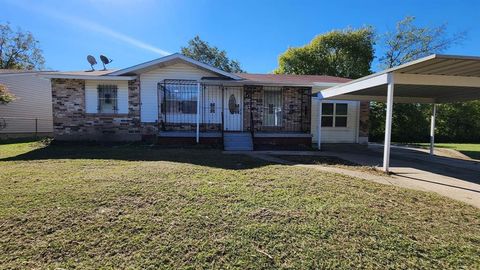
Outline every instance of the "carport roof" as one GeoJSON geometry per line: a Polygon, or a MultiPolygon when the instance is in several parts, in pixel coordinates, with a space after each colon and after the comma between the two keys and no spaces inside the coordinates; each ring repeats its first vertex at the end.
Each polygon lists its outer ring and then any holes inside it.
{"type": "Polygon", "coordinates": [[[392,81],[395,85],[394,96],[394,102],[417,103],[445,103],[480,99],[480,57],[472,56],[466,56],[444,55],[434,54],[408,63],[373,74],[362,78],[320,91],[319,97],[326,99],[343,99],[354,100],[385,101],[387,94],[387,84],[392,81]]]}

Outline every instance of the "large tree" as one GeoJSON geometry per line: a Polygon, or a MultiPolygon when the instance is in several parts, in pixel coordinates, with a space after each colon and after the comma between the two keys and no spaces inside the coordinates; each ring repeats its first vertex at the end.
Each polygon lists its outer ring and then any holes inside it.
{"type": "Polygon", "coordinates": [[[394,31],[389,31],[380,37],[385,51],[384,55],[378,58],[382,68],[389,68],[400,65],[407,62],[415,60],[433,53],[441,53],[454,45],[462,42],[466,36],[466,32],[460,32],[452,34],[448,34],[447,29],[447,24],[442,24],[435,27],[422,27],[415,25],[415,17],[409,16],[398,22],[394,31]]]}
{"type": "Polygon", "coordinates": [[[19,29],[15,31],[10,27],[10,24],[0,24],[0,69],[19,69],[38,70],[43,68],[45,62],[42,51],[39,47],[39,43],[30,32],[19,29]]]}
{"type": "Polygon", "coordinates": [[[229,59],[225,50],[220,50],[218,47],[210,45],[208,42],[201,40],[199,36],[196,36],[188,42],[188,46],[181,48],[181,53],[184,55],[201,62],[215,67],[227,72],[244,72],[241,67],[239,61],[229,59]]]}
{"type": "Polygon", "coordinates": [[[374,50],[375,36],[372,27],[365,27],[360,29],[353,29],[337,30],[316,36],[309,44],[301,47],[292,47],[287,49],[287,51],[280,55],[278,68],[273,72],[281,74],[328,75],[355,79],[367,75],[371,73],[370,67],[374,57],[374,50]]]}
{"type": "MultiPolygon", "coordinates": [[[[385,52],[379,59],[380,64],[382,68],[391,68],[416,59],[435,53],[440,53],[454,45],[459,43],[464,39],[466,34],[463,32],[452,34],[447,33],[447,24],[431,27],[423,27],[416,25],[414,17],[407,17],[397,23],[395,30],[386,33],[380,37],[381,43],[385,52]]],[[[428,141],[429,135],[429,123],[432,106],[423,104],[395,104],[393,111],[392,134],[392,140],[399,142],[409,142],[428,141]]],[[[372,102],[371,107],[370,121],[371,125],[370,132],[370,140],[379,141],[383,140],[386,107],[384,103],[372,102]]],[[[439,121],[445,121],[440,118],[444,117],[441,111],[451,105],[442,105],[439,109],[439,121]]],[[[452,132],[452,137],[448,140],[454,140],[455,135],[452,132]]],[[[447,138],[445,136],[439,138],[447,138]]]]}

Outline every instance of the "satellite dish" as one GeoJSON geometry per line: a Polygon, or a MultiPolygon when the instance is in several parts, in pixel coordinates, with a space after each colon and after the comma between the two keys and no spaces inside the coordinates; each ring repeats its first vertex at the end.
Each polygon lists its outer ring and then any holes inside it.
{"type": "Polygon", "coordinates": [[[106,66],[104,66],[112,62],[114,60],[107,58],[109,57],[103,56],[105,55],[100,55],[100,58],[103,64],[104,69],[102,70],[106,70],[106,66]]]}
{"type": "Polygon", "coordinates": [[[93,66],[97,64],[97,62],[94,56],[90,55],[88,55],[87,58],[87,60],[91,66],[91,71],[94,71],[95,70],[93,66]]]}

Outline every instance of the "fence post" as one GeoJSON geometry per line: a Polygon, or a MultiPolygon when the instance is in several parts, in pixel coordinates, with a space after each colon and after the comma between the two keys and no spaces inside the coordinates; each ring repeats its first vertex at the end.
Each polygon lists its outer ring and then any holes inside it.
{"type": "Polygon", "coordinates": [[[38,118],[35,118],[35,139],[38,139],[38,118]]]}

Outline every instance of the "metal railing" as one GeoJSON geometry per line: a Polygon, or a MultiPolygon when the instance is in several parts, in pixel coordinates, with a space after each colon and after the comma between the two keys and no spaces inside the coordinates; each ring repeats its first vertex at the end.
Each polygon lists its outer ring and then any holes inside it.
{"type": "Polygon", "coordinates": [[[45,135],[49,135],[53,133],[53,121],[52,119],[33,117],[4,117],[0,116],[0,137],[37,137],[45,135]]]}

